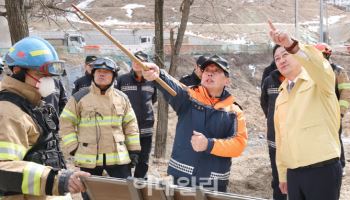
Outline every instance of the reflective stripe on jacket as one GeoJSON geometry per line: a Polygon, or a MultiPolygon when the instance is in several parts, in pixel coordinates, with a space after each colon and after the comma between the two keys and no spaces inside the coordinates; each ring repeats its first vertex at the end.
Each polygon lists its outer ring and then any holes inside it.
{"type": "Polygon", "coordinates": [[[168,174],[177,177],[195,178],[197,182],[206,178],[228,181],[230,173],[231,162],[231,158],[240,156],[247,144],[247,138],[248,138],[245,120],[242,110],[235,103],[233,96],[224,90],[219,100],[212,106],[207,97],[206,89],[201,86],[191,88],[185,87],[180,83],[161,70],[160,77],[164,81],[177,92],[177,96],[172,96],[160,86],[157,84],[158,89],[162,92],[166,99],[178,115],[178,120],[171,158],[169,163],[168,174]],[[208,146],[206,151],[200,152],[195,152],[192,147],[191,142],[193,131],[197,131],[208,137],[208,146]]]}
{"type": "MultiPolygon", "coordinates": [[[[51,168],[47,166],[40,165],[32,162],[23,161],[23,159],[28,150],[35,144],[39,137],[40,133],[39,129],[30,116],[14,104],[8,101],[0,101],[0,173],[0,188],[10,188],[16,192],[23,194],[17,195],[12,195],[8,197],[2,197],[4,200],[9,198],[16,200],[31,200],[46,199],[50,197],[46,195],[45,189],[47,179],[51,168]]],[[[6,76],[5,77],[2,82],[3,89],[20,95],[28,100],[34,105],[39,105],[41,97],[35,88],[31,86],[10,77],[6,76]]],[[[56,176],[54,184],[53,193],[54,195],[58,195],[58,177],[56,176]]],[[[2,191],[7,193],[8,191],[2,191]]]]}
{"type": "Polygon", "coordinates": [[[135,79],[135,74],[132,70],[131,72],[120,76],[117,80],[117,88],[121,91],[125,93],[128,97],[131,103],[133,109],[136,115],[138,124],[140,131],[140,136],[143,137],[152,136],[153,131],[154,119],[153,105],[157,100],[157,91],[155,86],[152,81],[147,81],[143,78],[139,81],[135,79]]]}
{"type": "Polygon", "coordinates": [[[140,150],[139,132],[135,115],[128,99],[125,94],[111,87],[106,91],[105,95],[101,95],[100,89],[94,84],[89,87],[74,94],[79,96],[87,90],[86,94],[82,95],[81,99],[77,102],[74,96],[69,100],[60,117],[60,123],[61,127],[60,134],[62,137],[62,145],[65,153],[74,154],[75,165],[80,167],[91,168],[103,165],[103,154],[106,154],[106,165],[120,165],[130,163],[128,151],[136,151],[140,150]]]}
{"type": "Polygon", "coordinates": [[[345,70],[345,69],[333,63],[331,65],[335,73],[336,81],[336,93],[339,101],[340,109],[342,115],[345,115],[349,108],[350,104],[350,81],[346,71],[345,70]]]}

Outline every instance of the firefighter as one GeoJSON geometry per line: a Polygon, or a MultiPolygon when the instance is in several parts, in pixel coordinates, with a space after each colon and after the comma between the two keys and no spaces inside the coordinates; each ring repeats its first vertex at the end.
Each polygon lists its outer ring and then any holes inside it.
{"type": "MultiPolygon", "coordinates": [[[[117,83],[117,88],[123,92],[128,96],[132,106],[137,118],[138,125],[140,132],[141,151],[139,157],[137,165],[135,166],[134,177],[139,178],[145,178],[148,170],[148,163],[152,145],[152,137],[154,121],[154,114],[152,105],[157,101],[157,91],[155,86],[153,82],[145,80],[142,75],[142,67],[136,63],[133,62],[131,71],[119,77],[117,83]]],[[[144,62],[148,62],[148,55],[141,51],[139,51],[134,54],[140,61],[144,62]]]]}
{"type": "Polygon", "coordinates": [[[53,195],[64,195],[68,192],[75,193],[84,191],[84,188],[78,176],[87,176],[90,174],[83,172],[73,172],[68,170],[64,170],[65,166],[62,154],[58,145],[58,119],[53,107],[49,105],[45,105],[41,98],[46,96],[53,92],[52,87],[54,79],[50,76],[60,75],[64,63],[60,61],[54,48],[46,41],[37,37],[28,37],[19,41],[12,47],[9,50],[5,57],[5,61],[13,73],[11,76],[5,76],[2,85],[2,90],[0,94],[0,177],[0,199],[46,199],[53,195]]]}
{"type": "MultiPolygon", "coordinates": [[[[137,162],[137,155],[141,149],[140,145],[139,132],[136,117],[127,96],[120,91],[114,88],[114,83],[119,67],[110,58],[97,58],[92,64],[93,67],[92,72],[93,80],[91,86],[83,89],[73,95],[69,100],[60,117],[61,128],[60,132],[63,142],[63,148],[66,154],[74,155],[74,164],[82,170],[92,174],[101,176],[105,169],[110,177],[125,178],[132,175],[129,164],[137,162]]],[[[84,199],[88,199],[87,195],[83,194],[84,199]]]]}
{"type": "MultiPolygon", "coordinates": [[[[339,101],[341,116],[341,121],[342,121],[344,116],[348,110],[349,109],[350,101],[350,82],[349,78],[345,69],[338,65],[332,62],[331,63],[330,57],[332,53],[332,49],[331,48],[328,44],[324,43],[320,43],[315,45],[315,47],[321,51],[325,59],[329,61],[332,68],[335,74],[336,80],[335,86],[335,90],[337,97],[339,101]]],[[[343,144],[341,136],[342,134],[342,122],[339,130],[339,136],[341,147],[341,153],[340,160],[343,170],[342,174],[345,176],[345,170],[344,170],[346,162],[345,157],[343,144]]]]}

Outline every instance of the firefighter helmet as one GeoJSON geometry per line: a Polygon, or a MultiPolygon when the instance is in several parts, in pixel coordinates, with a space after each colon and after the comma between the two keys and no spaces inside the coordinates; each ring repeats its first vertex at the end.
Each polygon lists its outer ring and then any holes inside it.
{"type": "Polygon", "coordinates": [[[52,45],[47,41],[41,38],[37,37],[26,37],[13,45],[9,50],[5,57],[5,61],[8,66],[12,67],[16,66],[27,69],[31,69],[36,70],[40,72],[45,75],[62,75],[64,68],[64,62],[59,60],[57,53],[52,45]]]}

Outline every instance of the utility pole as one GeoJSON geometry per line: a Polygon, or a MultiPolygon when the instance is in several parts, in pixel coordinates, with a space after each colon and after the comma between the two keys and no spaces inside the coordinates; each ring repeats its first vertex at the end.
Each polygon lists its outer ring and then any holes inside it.
{"type": "Polygon", "coordinates": [[[295,37],[298,38],[298,0],[295,0],[295,37]]]}
{"type": "Polygon", "coordinates": [[[323,31],[324,33],[323,28],[324,30],[323,25],[323,0],[320,0],[320,34],[319,32],[320,36],[319,41],[322,42],[324,42],[323,31]]]}

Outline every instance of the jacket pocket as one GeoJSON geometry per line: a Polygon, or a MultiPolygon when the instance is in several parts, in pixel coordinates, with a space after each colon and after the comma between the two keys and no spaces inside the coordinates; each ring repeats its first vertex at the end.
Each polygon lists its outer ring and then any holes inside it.
{"type": "Polygon", "coordinates": [[[118,153],[121,153],[129,151],[127,149],[124,140],[125,142],[125,136],[122,134],[115,133],[114,135],[113,133],[114,140],[116,145],[116,149],[118,153]]]}
{"type": "Polygon", "coordinates": [[[97,144],[97,140],[95,131],[84,132],[84,130],[79,132],[81,133],[78,136],[78,142],[84,144],[82,143],[91,144],[95,144],[95,145],[97,144]]]}
{"type": "Polygon", "coordinates": [[[74,160],[75,166],[82,167],[87,167],[92,168],[96,166],[97,160],[97,144],[79,143],[79,144],[76,154],[75,152],[74,160]]]}

